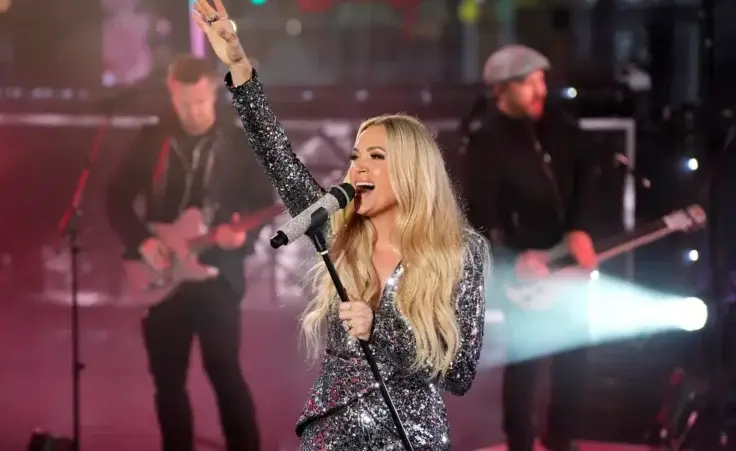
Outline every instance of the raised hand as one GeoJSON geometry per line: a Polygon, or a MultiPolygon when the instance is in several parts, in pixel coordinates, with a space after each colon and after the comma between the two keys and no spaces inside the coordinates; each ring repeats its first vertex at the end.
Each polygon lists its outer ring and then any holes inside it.
{"type": "Polygon", "coordinates": [[[237,36],[234,22],[231,21],[221,0],[213,0],[213,6],[206,0],[196,0],[192,14],[196,23],[206,36],[218,58],[235,74],[235,67],[239,74],[251,74],[252,66],[237,36]]]}

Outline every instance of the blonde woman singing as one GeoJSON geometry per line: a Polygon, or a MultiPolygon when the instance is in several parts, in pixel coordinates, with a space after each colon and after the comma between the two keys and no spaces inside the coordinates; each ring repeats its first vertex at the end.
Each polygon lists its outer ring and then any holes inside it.
{"type": "MultiPolygon", "coordinates": [[[[327,272],[318,270],[316,281],[318,293],[302,317],[303,332],[314,357],[323,344],[322,368],[296,427],[304,450],[399,450],[403,447],[357,340],[367,340],[414,449],[436,451],[452,449],[442,391],[463,395],[472,386],[481,350],[484,320],[484,276],[489,254],[485,239],[469,229],[454,194],[437,144],[422,122],[402,114],[370,118],[359,127],[347,178],[359,191],[352,205],[334,216],[328,229],[333,260],[352,301],[341,304],[327,272]]],[[[214,8],[204,0],[197,0],[194,16],[217,55],[231,69],[225,80],[257,157],[292,215],[296,215],[325,193],[294,153],[280,123],[268,105],[263,89],[238,39],[221,0],[215,0],[214,8]]]]}

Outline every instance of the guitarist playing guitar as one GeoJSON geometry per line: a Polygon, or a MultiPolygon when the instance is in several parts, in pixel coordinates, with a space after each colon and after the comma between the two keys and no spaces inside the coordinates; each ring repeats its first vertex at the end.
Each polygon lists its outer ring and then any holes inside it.
{"type": "MultiPolygon", "coordinates": [[[[562,242],[578,265],[589,273],[597,267],[597,257],[589,234],[586,230],[586,215],[593,200],[593,167],[586,155],[591,150],[580,147],[578,140],[579,130],[574,121],[544,107],[547,94],[545,72],[550,66],[548,59],[537,51],[524,46],[515,45],[501,48],[488,59],[482,75],[493,99],[481,126],[470,138],[468,144],[469,182],[468,203],[470,220],[477,229],[486,232],[491,241],[494,258],[494,280],[544,277],[549,274],[549,254],[537,249],[549,249],[562,242]]],[[[503,424],[509,451],[532,451],[536,434],[533,422],[538,363],[521,349],[534,347],[535,337],[543,339],[542,327],[570,328],[564,299],[553,308],[541,311],[523,309],[501,296],[508,334],[509,362],[504,371],[503,392],[503,424]]],[[[546,432],[542,438],[543,446],[552,451],[571,451],[579,449],[574,441],[580,410],[580,397],[585,356],[583,351],[577,350],[553,356],[552,392],[546,432]]]]}
{"type": "MultiPolygon", "coordinates": [[[[204,369],[214,388],[227,450],[259,450],[260,446],[253,402],[239,365],[241,326],[240,302],[245,293],[244,258],[253,251],[260,224],[243,218],[273,205],[272,188],[248,148],[246,136],[231,121],[216,115],[217,80],[204,60],[185,54],[174,59],[170,66],[167,83],[174,114],[165,115],[158,125],[143,129],[133,147],[118,169],[107,193],[109,221],[126,248],[126,264],[156,274],[179,274],[180,281],[163,290],[163,298],[145,302],[150,307],[143,323],[143,335],[155,388],[155,402],[164,451],[193,451],[193,417],[186,389],[190,350],[194,337],[198,338],[204,369]],[[182,267],[199,267],[211,270],[210,276],[188,279],[177,271],[182,267]],[[176,233],[163,234],[167,227],[174,231],[184,223],[190,230],[181,232],[188,240],[171,240],[176,233]],[[193,244],[193,235],[199,235],[200,246],[188,257],[182,243],[193,244]],[[145,205],[142,216],[135,205],[140,202],[145,205]]],[[[278,213],[261,214],[263,222],[278,213]]],[[[166,283],[166,277],[155,281],[166,283]]]]}

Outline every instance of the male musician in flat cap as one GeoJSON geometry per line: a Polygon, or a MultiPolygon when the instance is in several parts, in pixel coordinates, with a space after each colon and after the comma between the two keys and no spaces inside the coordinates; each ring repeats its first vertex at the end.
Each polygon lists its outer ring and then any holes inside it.
{"type": "MultiPolygon", "coordinates": [[[[480,129],[471,136],[468,148],[470,190],[468,196],[470,218],[476,228],[485,232],[492,242],[497,278],[539,278],[548,276],[548,254],[539,249],[549,249],[563,241],[582,269],[594,270],[598,263],[586,225],[592,188],[592,169],[579,142],[580,131],[575,121],[546,106],[547,91],[545,72],[551,67],[548,58],[526,46],[510,45],[492,54],[484,67],[483,79],[491,94],[491,104],[480,129]],[[503,268],[509,268],[504,277],[503,268]]],[[[539,348],[544,331],[559,325],[560,310],[565,308],[565,299],[560,300],[547,310],[529,310],[502,296],[506,324],[509,364],[505,367],[503,389],[504,427],[509,451],[532,451],[536,434],[533,422],[535,384],[539,363],[533,359],[543,351],[535,352],[535,337],[539,348]]],[[[551,451],[578,450],[574,440],[580,407],[581,370],[584,365],[584,355],[574,351],[556,355],[553,360],[552,391],[546,431],[542,438],[543,445],[551,451]]]]}

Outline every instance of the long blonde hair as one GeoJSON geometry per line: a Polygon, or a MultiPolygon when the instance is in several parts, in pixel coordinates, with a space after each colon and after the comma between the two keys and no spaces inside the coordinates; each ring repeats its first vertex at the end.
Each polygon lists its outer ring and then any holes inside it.
{"type": "MultiPolygon", "coordinates": [[[[459,348],[460,340],[453,295],[463,267],[463,234],[467,224],[457,201],[440,151],[431,133],[419,120],[404,114],[379,116],[363,122],[359,128],[358,135],[372,126],[382,126],[387,131],[389,178],[398,203],[397,235],[404,274],[399,284],[396,299],[397,308],[410,324],[415,340],[417,352],[411,370],[429,370],[430,376],[438,376],[447,372],[459,348]]],[[[366,218],[356,214],[351,203],[345,210],[331,217],[331,254],[347,292],[369,303],[380,296],[380,282],[372,264],[373,245],[375,241],[375,232],[366,218]]],[[[302,327],[308,348],[313,351],[312,356],[316,358],[329,313],[339,301],[329,275],[321,264],[315,267],[315,286],[317,293],[301,318],[302,327]]]]}

